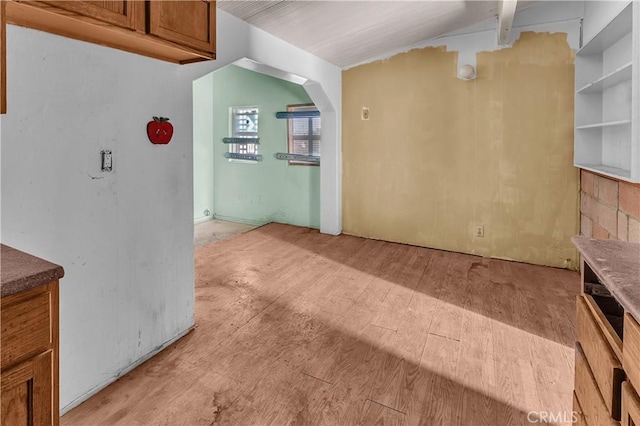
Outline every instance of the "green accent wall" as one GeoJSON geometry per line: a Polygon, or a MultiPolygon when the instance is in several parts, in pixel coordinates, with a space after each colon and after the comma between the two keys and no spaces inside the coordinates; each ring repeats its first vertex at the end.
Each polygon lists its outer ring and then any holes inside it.
{"type": "MultiPolygon", "coordinates": [[[[275,112],[284,111],[287,104],[300,104],[312,102],[302,86],[230,65],[213,73],[213,181],[211,186],[213,197],[213,211],[216,218],[221,219],[256,224],[275,222],[318,228],[320,219],[319,167],[289,165],[287,161],[274,159],[274,153],[287,151],[287,120],[275,119],[275,112]],[[259,152],[263,157],[262,162],[252,163],[231,162],[223,156],[228,149],[221,139],[230,135],[229,111],[231,107],[241,107],[246,106],[259,107],[259,133],[260,141],[259,152]]],[[[208,182],[195,182],[196,188],[208,182]]],[[[195,218],[202,212],[195,211],[195,218]]]]}

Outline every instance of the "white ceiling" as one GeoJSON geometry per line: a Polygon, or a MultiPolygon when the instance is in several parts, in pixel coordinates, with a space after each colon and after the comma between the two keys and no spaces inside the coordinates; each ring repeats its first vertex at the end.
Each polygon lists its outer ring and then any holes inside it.
{"type": "Polygon", "coordinates": [[[341,67],[347,67],[404,47],[442,35],[497,16],[498,1],[459,0],[437,1],[378,1],[374,0],[362,1],[299,1],[293,0],[273,1],[217,0],[217,7],[292,44],[341,67]]]}

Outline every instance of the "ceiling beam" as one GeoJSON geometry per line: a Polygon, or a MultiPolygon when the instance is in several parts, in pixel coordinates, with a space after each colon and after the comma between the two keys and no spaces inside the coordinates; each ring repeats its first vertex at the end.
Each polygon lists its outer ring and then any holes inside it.
{"type": "Polygon", "coordinates": [[[509,44],[511,31],[516,10],[517,0],[502,0],[499,5],[498,22],[497,29],[498,45],[502,46],[509,44]]]}

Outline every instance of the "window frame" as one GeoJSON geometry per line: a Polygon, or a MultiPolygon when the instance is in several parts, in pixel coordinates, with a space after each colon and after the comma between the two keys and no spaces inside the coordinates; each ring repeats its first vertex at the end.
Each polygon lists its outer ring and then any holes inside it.
{"type": "MultiPolygon", "coordinates": [[[[258,128],[253,137],[259,138],[259,126],[260,108],[257,106],[231,106],[229,109],[229,136],[241,138],[243,135],[237,135],[236,132],[235,120],[236,110],[255,110],[255,115],[257,116],[258,128]]],[[[228,161],[230,162],[252,164],[257,164],[258,160],[238,159],[229,158],[228,161]]],[[[227,152],[232,153],[238,153],[243,154],[237,150],[241,144],[233,143],[228,145],[227,152]]],[[[254,146],[254,152],[249,154],[259,155],[259,144],[245,144],[254,146]]]]}
{"type": "MultiPolygon", "coordinates": [[[[305,140],[309,141],[309,149],[312,150],[314,140],[321,142],[322,138],[322,121],[320,121],[320,135],[313,135],[313,127],[312,125],[313,117],[309,117],[308,129],[307,139],[305,140]]],[[[296,118],[289,118],[287,121],[288,126],[287,143],[287,150],[289,154],[296,154],[293,150],[294,145],[293,122],[296,118]]],[[[286,112],[292,112],[301,111],[297,108],[307,108],[312,107],[314,111],[319,111],[314,103],[308,103],[304,104],[292,104],[286,106],[286,112]]],[[[296,160],[288,160],[288,165],[309,166],[319,166],[320,164],[316,162],[312,162],[296,160]]],[[[306,155],[311,155],[310,153],[306,155]]]]}

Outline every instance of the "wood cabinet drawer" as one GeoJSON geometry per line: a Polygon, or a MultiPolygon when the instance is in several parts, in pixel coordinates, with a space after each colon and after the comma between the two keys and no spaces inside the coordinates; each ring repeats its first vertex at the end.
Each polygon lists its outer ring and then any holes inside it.
{"type": "Polygon", "coordinates": [[[614,426],[619,424],[610,415],[610,413],[598,389],[598,386],[583,352],[580,344],[576,344],[575,375],[575,392],[587,424],[591,425],[606,426],[614,426]]]}
{"type": "Polygon", "coordinates": [[[1,363],[0,367],[4,369],[7,366],[49,349],[52,345],[53,339],[51,322],[52,318],[52,302],[50,293],[47,286],[43,286],[43,290],[36,293],[30,293],[28,298],[16,298],[8,297],[2,300],[1,313],[1,363]]]}
{"type": "Polygon", "coordinates": [[[623,365],[628,378],[631,383],[636,389],[640,389],[640,326],[636,320],[628,313],[625,313],[624,332],[623,365]]]}
{"type": "Polygon", "coordinates": [[[622,426],[640,426],[640,399],[634,389],[628,382],[623,382],[623,389],[622,412],[622,426]]]}
{"type": "Polygon", "coordinates": [[[605,332],[597,319],[599,309],[591,297],[582,295],[577,298],[577,330],[578,340],[580,344],[608,411],[610,416],[616,419],[620,419],[621,409],[621,386],[624,379],[624,373],[621,362],[617,357],[605,336],[605,332]]]}

